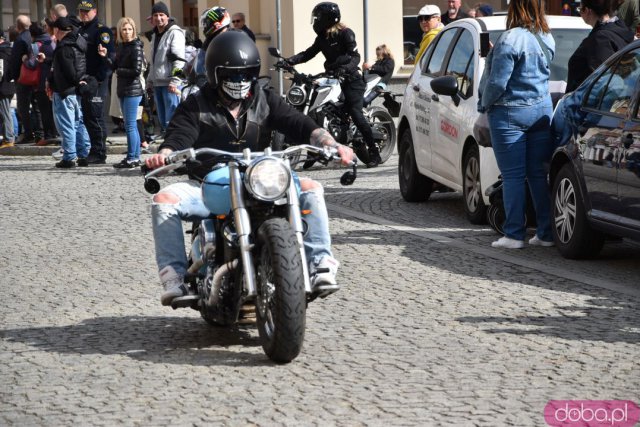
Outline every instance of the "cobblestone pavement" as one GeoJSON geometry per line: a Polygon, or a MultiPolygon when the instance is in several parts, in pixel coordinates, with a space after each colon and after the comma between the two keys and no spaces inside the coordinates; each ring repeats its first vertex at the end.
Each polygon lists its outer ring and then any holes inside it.
{"type": "Polygon", "coordinates": [[[624,241],[608,244],[599,260],[572,263],[560,258],[554,248],[527,248],[516,253],[486,248],[495,235],[488,229],[466,223],[459,193],[434,194],[429,202],[418,204],[403,203],[397,188],[395,157],[384,167],[361,171],[354,187],[339,187],[339,170],[312,170],[310,174],[325,183],[335,251],[342,263],[340,293],[309,305],[304,350],[291,365],[274,365],[263,355],[254,326],[239,326],[231,330],[211,328],[193,310],[173,310],[159,306],[160,289],[154,267],[147,194],[137,173],[115,171],[109,165],[79,170],[55,170],[49,157],[0,158],[0,295],[5,306],[0,312],[0,425],[374,425],[423,425],[544,426],[543,409],[549,399],[627,399],[640,402],[638,359],[640,355],[640,246],[624,241]]]}

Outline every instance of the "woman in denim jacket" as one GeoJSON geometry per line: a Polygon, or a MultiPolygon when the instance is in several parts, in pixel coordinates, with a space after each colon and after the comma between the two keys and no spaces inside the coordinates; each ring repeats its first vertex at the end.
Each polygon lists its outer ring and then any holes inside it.
{"type": "Polygon", "coordinates": [[[549,63],[554,55],[555,45],[546,21],[543,5],[537,0],[510,0],[507,18],[507,30],[499,37],[487,58],[484,72],[479,87],[478,111],[487,113],[493,149],[503,180],[503,195],[506,218],[503,228],[505,236],[492,243],[493,248],[523,248],[526,235],[525,217],[526,203],[526,182],[530,189],[536,213],[537,233],[528,241],[531,245],[552,246],[550,197],[547,179],[547,169],[552,151],[550,128],[552,105],[548,84],[550,72],[549,63]]]}

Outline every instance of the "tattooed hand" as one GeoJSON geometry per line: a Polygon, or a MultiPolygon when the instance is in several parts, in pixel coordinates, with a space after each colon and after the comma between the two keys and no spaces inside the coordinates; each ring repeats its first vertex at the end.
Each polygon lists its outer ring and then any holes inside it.
{"type": "Polygon", "coordinates": [[[341,164],[345,166],[349,166],[355,157],[352,149],[346,146],[337,143],[328,131],[322,128],[318,128],[311,133],[310,139],[310,143],[315,146],[336,149],[341,159],[341,164]]]}

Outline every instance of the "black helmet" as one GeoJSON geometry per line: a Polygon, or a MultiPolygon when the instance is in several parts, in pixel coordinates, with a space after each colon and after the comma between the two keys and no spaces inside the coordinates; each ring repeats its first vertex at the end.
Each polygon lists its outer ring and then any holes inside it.
{"type": "Polygon", "coordinates": [[[321,35],[328,29],[340,21],[341,17],[339,7],[337,4],[330,2],[321,2],[316,5],[312,11],[311,18],[311,23],[316,34],[321,35]]]}
{"type": "Polygon", "coordinates": [[[214,87],[222,87],[223,91],[228,97],[238,100],[246,98],[253,83],[259,76],[261,62],[259,52],[254,42],[243,30],[228,30],[215,37],[208,46],[205,59],[206,74],[209,84],[214,87]]]}

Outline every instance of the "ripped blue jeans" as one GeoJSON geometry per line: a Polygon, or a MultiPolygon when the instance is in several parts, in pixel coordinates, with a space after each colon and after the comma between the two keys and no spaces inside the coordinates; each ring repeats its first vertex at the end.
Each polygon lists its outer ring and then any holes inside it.
{"type": "MultiPolygon", "coordinates": [[[[176,203],[159,203],[153,200],[151,210],[153,235],[155,244],[156,260],[159,271],[168,266],[173,267],[177,274],[185,276],[188,266],[182,222],[203,219],[210,215],[202,199],[200,184],[196,181],[191,180],[173,184],[165,188],[158,194],[167,193],[174,195],[180,200],[176,203]]],[[[310,266],[317,265],[324,256],[332,256],[328,216],[322,188],[312,190],[300,192],[299,197],[301,210],[310,210],[311,214],[304,216],[308,226],[308,231],[304,237],[304,243],[307,260],[310,266]]]]}

